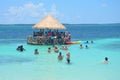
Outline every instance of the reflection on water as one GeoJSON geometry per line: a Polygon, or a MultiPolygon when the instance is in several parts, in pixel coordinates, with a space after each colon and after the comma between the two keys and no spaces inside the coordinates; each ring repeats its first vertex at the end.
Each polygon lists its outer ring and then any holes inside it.
{"type": "Polygon", "coordinates": [[[102,44],[98,46],[97,47],[104,50],[104,49],[107,50],[114,51],[115,50],[119,51],[120,47],[120,41],[110,41],[112,42],[108,42],[104,44],[102,44]]]}
{"type": "Polygon", "coordinates": [[[13,63],[17,63],[30,62],[34,60],[31,58],[27,58],[14,56],[3,55],[5,56],[1,55],[3,56],[0,55],[0,64],[13,63]]]}
{"type": "Polygon", "coordinates": [[[26,39],[0,39],[0,44],[7,44],[20,43],[26,43],[26,39]]]}

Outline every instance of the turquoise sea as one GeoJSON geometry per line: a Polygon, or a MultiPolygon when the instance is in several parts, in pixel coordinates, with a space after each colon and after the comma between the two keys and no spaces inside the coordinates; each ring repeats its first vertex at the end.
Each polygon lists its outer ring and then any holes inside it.
{"type": "Polygon", "coordinates": [[[67,29],[63,31],[68,31],[70,32],[72,37],[72,41],[76,41],[81,40],[81,44],[82,44],[84,48],[87,44],[89,47],[88,49],[82,48],[84,49],[79,48],[80,44],[66,45],[68,46],[68,50],[64,51],[60,49],[62,45],[58,45],[60,53],[61,51],[63,56],[64,54],[64,58],[62,61],[58,61],[57,58],[58,54],[53,51],[51,53],[47,53],[48,47],[53,47],[49,45],[27,45],[26,40],[28,35],[32,35],[33,31],[40,31],[35,29],[32,29],[33,24],[25,25],[20,24],[18,25],[0,25],[0,80],[120,80],[120,75],[119,77],[120,71],[120,24],[66,24],[64,25],[68,28],[67,29]],[[71,55],[71,64],[66,64],[66,52],[70,51],[71,55]],[[23,45],[26,50],[23,52],[16,51],[17,46],[20,46],[18,45],[23,45]],[[34,55],[34,50],[37,48],[39,52],[39,55],[34,55]],[[108,57],[109,61],[108,63],[104,63],[104,57],[108,57]],[[92,40],[95,42],[86,44],[85,41],[91,41],[92,40]]]}

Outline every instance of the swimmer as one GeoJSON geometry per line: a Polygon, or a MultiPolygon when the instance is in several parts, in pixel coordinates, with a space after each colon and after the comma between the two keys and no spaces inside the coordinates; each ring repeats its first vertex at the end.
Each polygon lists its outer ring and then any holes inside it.
{"type": "Polygon", "coordinates": [[[80,49],[84,48],[83,47],[81,43],[80,45],[80,49]]]}
{"type": "Polygon", "coordinates": [[[51,52],[51,48],[49,46],[48,50],[49,54],[51,52]]]}
{"type": "Polygon", "coordinates": [[[15,50],[21,51],[21,52],[26,50],[23,48],[23,45],[19,45],[21,46],[17,46],[19,47],[15,50]]]}
{"type": "Polygon", "coordinates": [[[62,60],[63,58],[61,51],[60,53],[59,51],[58,60],[62,60]]]}
{"type": "Polygon", "coordinates": [[[36,54],[34,55],[39,54],[38,49],[35,49],[34,54],[36,54]]]}
{"type": "Polygon", "coordinates": [[[67,46],[62,46],[62,50],[68,50],[67,46]]]}
{"type": "Polygon", "coordinates": [[[86,43],[89,43],[87,40],[86,43]]]}
{"type": "Polygon", "coordinates": [[[85,46],[87,50],[88,48],[87,44],[86,46],[85,46]]]}
{"type": "Polygon", "coordinates": [[[105,57],[104,62],[104,63],[108,63],[109,61],[108,62],[108,57],[105,57]]]}
{"type": "Polygon", "coordinates": [[[93,41],[90,42],[93,43],[93,41]]]}
{"type": "Polygon", "coordinates": [[[54,50],[54,52],[58,53],[59,51],[57,46],[55,46],[53,50],[54,50]]]}

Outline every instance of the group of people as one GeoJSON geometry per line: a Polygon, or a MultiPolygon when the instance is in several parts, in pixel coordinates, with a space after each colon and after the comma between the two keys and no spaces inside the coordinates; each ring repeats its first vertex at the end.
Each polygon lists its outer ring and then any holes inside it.
{"type": "Polygon", "coordinates": [[[50,30],[45,32],[44,31],[42,32],[34,32],[33,34],[33,38],[35,38],[36,39],[37,37],[37,42],[43,44],[41,43],[48,44],[65,44],[65,42],[70,41],[71,37],[71,36],[70,32],[65,31],[67,32],[63,32],[53,31],[50,30]]]}
{"type": "MultiPolygon", "coordinates": [[[[67,52],[66,55],[66,60],[69,65],[70,63],[70,52],[67,52]]],[[[58,60],[62,61],[60,60],[63,60],[63,56],[61,52],[59,52],[58,59],[58,60]]]]}
{"type": "MultiPolygon", "coordinates": [[[[57,46],[53,46],[53,50],[55,53],[59,53],[57,58],[60,62],[61,61],[63,60],[63,56],[61,52],[59,50],[57,46]]],[[[70,52],[67,52],[66,55],[66,60],[69,65],[70,63],[70,52]]],[[[61,46],[63,47],[59,49],[65,50],[68,50],[67,46],[61,46]]],[[[49,46],[48,51],[49,54],[52,50],[49,46]]]]}
{"type": "MultiPolygon", "coordinates": [[[[83,49],[84,47],[83,48],[82,44],[80,44],[80,49],[83,49]]],[[[89,48],[88,45],[85,45],[86,50],[87,49],[89,48]]]]}
{"type": "MultiPolygon", "coordinates": [[[[57,46],[54,46],[53,49],[51,49],[51,47],[48,48],[48,53],[52,53],[50,52],[53,50],[55,53],[59,53],[57,59],[60,61],[62,61],[64,56],[62,54],[59,50],[57,46]]],[[[66,60],[69,65],[70,63],[70,52],[67,52],[66,55],[66,60]]],[[[63,47],[59,49],[65,50],[68,50],[67,46],[61,46],[63,47]]],[[[34,52],[35,55],[38,55],[39,53],[38,49],[35,49],[34,52]]]]}
{"type": "MultiPolygon", "coordinates": [[[[58,54],[59,50],[58,46],[54,45],[53,48],[54,49],[50,49],[52,48],[50,46],[48,49],[49,54],[51,51],[52,50],[53,50],[56,54],[57,52],[58,54]]],[[[68,47],[65,45],[60,48],[62,50],[68,50],[68,47]]]]}
{"type": "MultiPolygon", "coordinates": [[[[18,46],[16,50],[21,52],[25,51],[25,47],[24,49],[23,45],[19,45],[21,46],[18,46]]],[[[34,54],[39,54],[38,49],[35,49],[34,52],[34,54]]]]}
{"type": "MultiPolygon", "coordinates": [[[[57,48],[57,54],[59,52],[58,56],[57,59],[60,61],[62,61],[64,56],[63,56],[61,52],[60,53],[59,50],[57,48]]],[[[66,58],[67,64],[70,64],[70,52],[66,52],[66,58]]],[[[104,63],[108,63],[109,62],[108,57],[105,57],[104,59],[104,63]]],[[[35,49],[34,53],[35,55],[39,54],[38,49],[35,49]]],[[[51,48],[48,48],[48,53],[52,52],[51,51],[51,48]]],[[[53,50],[54,50],[54,49],[53,48],[53,50]]],[[[55,52],[56,52],[56,51],[55,50],[55,52]]]]}
{"type": "MultiPolygon", "coordinates": [[[[59,50],[57,46],[55,46],[54,45],[53,50],[55,53],[59,53],[57,59],[60,61],[62,61],[64,56],[62,54],[59,50]]],[[[67,51],[66,54],[66,60],[69,65],[70,63],[70,52],[67,51]]],[[[23,45],[19,45],[21,46],[18,46],[16,50],[18,51],[22,51],[21,52],[25,50],[23,47],[23,45]]],[[[104,59],[104,63],[108,63],[109,62],[108,57],[105,57],[104,59]]],[[[63,47],[59,49],[65,50],[68,50],[67,46],[61,46],[63,47]]],[[[39,53],[38,49],[35,49],[34,52],[35,55],[38,55],[39,53]]],[[[49,46],[48,51],[49,54],[52,50],[49,46]]],[[[83,48],[82,44],[80,44],[80,48],[83,48]]],[[[88,48],[88,46],[86,44],[86,48],[88,48]]]]}
{"type": "Polygon", "coordinates": [[[18,46],[16,50],[19,51],[23,52],[24,51],[26,50],[23,48],[23,45],[19,45],[21,46],[18,46]]]}
{"type": "MultiPolygon", "coordinates": [[[[85,44],[86,44],[85,47],[87,50],[89,48],[87,44],[92,43],[93,45],[93,41],[88,42],[90,41],[86,41],[85,44]]],[[[83,49],[84,48],[82,44],[80,44],[80,49],[83,49]]]]}

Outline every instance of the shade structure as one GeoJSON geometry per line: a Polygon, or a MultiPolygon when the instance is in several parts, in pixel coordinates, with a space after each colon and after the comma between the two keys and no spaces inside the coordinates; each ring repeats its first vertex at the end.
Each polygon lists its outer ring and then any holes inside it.
{"type": "Polygon", "coordinates": [[[62,24],[57,21],[57,19],[56,19],[52,16],[50,15],[48,15],[40,21],[32,27],[35,29],[66,29],[66,27],[62,24]]]}

